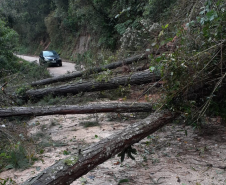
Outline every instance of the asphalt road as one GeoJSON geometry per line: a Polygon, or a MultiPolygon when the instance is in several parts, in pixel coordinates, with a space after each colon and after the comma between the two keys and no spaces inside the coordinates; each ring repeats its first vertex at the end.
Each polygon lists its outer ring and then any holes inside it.
{"type": "MultiPolygon", "coordinates": [[[[50,67],[46,68],[51,72],[49,73],[53,76],[58,76],[66,74],[68,72],[76,71],[74,67],[75,65],[75,64],[67,62],[64,62],[64,60],[62,60],[62,67],[50,67]]],[[[31,62],[36,61],[38,64],[39,58],[40,57],[33,56],[17,55],[18,57],[28,61],[31,62]]]]}

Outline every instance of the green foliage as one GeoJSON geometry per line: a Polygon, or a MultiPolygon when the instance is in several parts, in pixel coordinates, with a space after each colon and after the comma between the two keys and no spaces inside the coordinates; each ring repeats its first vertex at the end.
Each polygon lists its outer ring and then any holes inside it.
{"type": "Polygon", "coordinates": [[[8,27],[7,27],[5,22],[0,19],[0,77],[1,77],[10,70],[10,71],[15,72],[16,70],[19,66],[17,63],[18,62],[13,61],[13,52],[18,42],[18,36],[16,32],[8,27]]]}
{"type": "Polygon", "coordinates": [[[69,151],[65,150],[63,151],[63,155],[69,155],[71,153],[69,151]]]}
{"type": "Polygon", "coordinates": [[[105,81],[106,82],[111,78],[112,72],[112,71],[108,69],[109,70],[107,70],[103,72],[97,76],[96,80],[99,82],[105,81]]]}
{"type": "Polygon", "coordinates": [[[75,157],[71,157],[66,159],[65,158],[64,163],[69,166],[73,166],[78,160],[79,159],[75,157]]]}
{"type": "Polygon", "coordinates": [[[36,0],[32,1],[28,0],[19,1],[9,0],[7,1],[1,1],[0,3],[0,7],[2,14],[7,21],[10,26],[17,31],[20,35],[20,41],[25,44],[30,44],[31,41],[33,41],[39,37],[45,37],[45,32],[44,17],[50,13],[52,7],[50,6],[52,0],[36,0]]]}
{"type": "Polygon", "coordinates": [[[200,8],[203,11],[201,11],[199,16],[198,16],[196,21],[191,23],[192,24],[196,23],[201,25],[202,27],[201,33],[206,40],[206,44],[214,43],[216,40],[220,40],[226,36],[225,20],[226,16],[225,7],[225,1],[222,0],[214,1],[207,0],[205,6],[200,8]]]}
{"type": "Polygon", "coordinates": [[[2,179],[0,177],[0,185],[9,185],[16,184],[16,182],[11,179],[12,178],[2,179]]]}
{"type": "Polygon", "coordinates": [[[78,64],[82,65],[82,64],[86,66],[92,66],[92,65],[97,63],[95,63],[96,61],[94,59],[94,53],[91,53],[93,52],[89,50],[83,53],[82,54],[78,53],[75,60],[75,63],[78,64]]]}
{"type": "Polygon", "coordinates": [[[42,154],[44,154],[45,150],[43,149],[41,149],[39,153],[42,154]]]}
{"type": "Polygon", "coordinates": [[[115,27],[117,32],[121,35],[123,35],[126,31],[126,30],[130,25],[132,22],[132,20],[127,20],[126,22],[117,24],[115,27]]]}
{"type": "MultiPolygon", "coordinates": [[[[224,110],[223,103],[226,97],[223,95],[223,89],[225,88],[221,81],[226,71],[221,67],[224,65],[225,51],[224,45],[225,41],[225,19],[226,15],[225,10],[225,1],[221,0],[216,1],[206,1],[206,5],[200,8],[199,16],[185,25],[177,27],[176,46],[171,53],[165,53],[158,57],[150,56],[151,62],[151,66],[150,70],[153,72],[157,71],[167,83],[164,86],[167,97],[164,104],[170,109],[174,111],[179,111],[183,115],[185,119],[196,119],[195,123],[197,127],[197,122],[206,112],[210,115],[218,115],[225,117],[224,113],[222,113],[221,108],[224,110]],[[206,89],[200,92],[202,88],[206,89]]],[[[167,39],[166,37],[161,37],[157,44],[157,48],[161,46],[161,42],[166,43],[167,39]]]]}
{"type": "Polygon", "coordinates": [[[10,147],[7,151],[0,153],[0,163],[5,165],[0,167],[3,168],[9,169],[11,168],[20,169],[24,169],[30,166],[34,160],[34,158],[33,156],[29,156],[26,151],[24,147],[19,143],[16,144],[10,147]]]}
{"type": "Polygon", "coordinates": [[[79,124],[86,128],[89,127],[99,126],[99,123],[96,121],[87,121],[83,122],[80,122],[79,124]]]}
{"type": "Polygon", "coordinates": [[[6,166],[8,161],[11,157],[10,155],[9,157],[9,154],[7,152],[1,151],[0,156],[0,171],[6,166]]]}
{"type": "Polygon", "coordinates": [[[18,43],[18,34],[13,30],[6,26],[6,23],[0,19],[0,51],[0,56],[6,57],[4,58],[7,60],[8,60],[12,58],[12,53],[17,45],[18,43]]]}
{"type": "Polygon", "coordinates": [[[118,184],[125,183],[125,182],[129,182],[129,180],[127,179],[123,179],[119,180],[118,184]]]}
{"type": "MultiPolygon", "coordinates": [[[[0,65],[2,68],[0,71],[0,83],[2,84],[7,83],[7,85],[4,89],[11,93],[15,95],[23,96],[25,92],[29,89],[30,89],[30,86],[24,84],[29,84],[33,81],[39,80],[45,78],[50,77],[50,75],[48,71],[45,67],[40,66],[33,62],[28,62],[13,56],[11,60],[8,60],[5,64],[4,62],[0,63],[0,65]]],[[[12,103],[12,98],[7,98],[7,96],[4,96],[4,103],[7,107],[11,101],[12,103]]],[[[15,102],[19,105],[25,104],[24,100],[20,99],[14,99],[13,102],[15,102]]]]}
{"type": "Polygon", "coordinates": [[[144,14],[145,16],[150,18],[153,22],[159,22],[162,14],[166,12],[167,10],[170,11],[169,8],[170,6],[176,2],[178,1],[176,0],[161,0],[163,1],[155,0],[149,0],[149,5],[147,6],[145,6],[145,10],[144,14]]]}
{"type": "Polygon", "coordinates": [[[2,14],[12,28],[16,30],[20,35],[20,39],[24,45],[29,43],[29,47],[32,47],[30,43],[33,45],[38,45],[40,41],[43,48],[47,46],[50,40],[51,43],[49,48],[53,48],[56,50],[71,50],[66,52],[72,54],[74,45],[71,41],[74,40],[75,42],[79,35],[87,35],[88,32],[92,37],[93,47],[104,47],[113,50],[117,49],[119,46],[119,38],[125,33],[127,28],[131,27],[134,29],[139,27],[141,30],[142,26],[139,23],[141,19],[149,19],[152,23],[159,19],[160,15],[166,11],[168,7],[177,0],[166,0],[162,1],[152,0],[148,1],[144,0],[136,1],[138,0],[119,0],[113,1],[97,0],[79,0],[75,1],[69,0],[65,1],[61,0],[52,0],[42,1],[35,0],[33,1],[25,0],[19,3],[12,0],[0,2],[0,7],[2,7],[2,14]],[[72,45],[70,49],[68,45],[72,45]]]}
{"type": "Polygon", "coordinates": [[[24,62],[20,65],[19,72],[23,74],[24,78],[28,80],[33,81],[41,79],[50,77],[49,71],[44,66],[40,66],[33,62],[32,63],[30,62],[25,62],[27,61],[24,62]]]}
{"type": "Polygon", "coordinates": [[[44,20],[45,24],[45,25],[47,29],[47,33],[48,33],[51,39],[51,45],[55,48],[59,48],[59,46],[61,46],[63,40],[62,35],[62,33],[58,30],[60,30],[59,25],[60,27],[60,21],[56,16],[55,18],[54,13],[49,14],[44,20]]]}
{"type": "Polygon", "coordinates": [[[11,151],[9,155],[10,155],[9,161],[9,165],[10,163],[14,168],[19,169],[24,169],[30,166],[25,149],[20,145],[15,147],[15,150],[11,151]]]}
{"type": "Polygon", "coordinates": [[[208,114],[212,116],[220,116],[225,122],[226,120],[226,97],[224,97],[220,102],[215,100],[211,101],[210,106],[209,104],[209,109],[207,110],[207,114],[208,114]]]}
{"type": "Polygon", "coordinates": [[[20,96],[23,96],[28,89],[29,91],[29,87],[24,85],[23,85],[16,90],[16,94],[20,96]]]}
{"type": "MultiPolygon", "coordinates": [[[[45,78],[50,77],[50,75],[48,71],[45,67],[41,66],[39,66],[35,63],[28,62],[14,56],[9,60],[1,60],[1,55],[0,57],[0,66],[2,67],[0,71],[0,78],[4,77],[5,81],[10,81],[12,77],[12,76],[10,75],[15,74],[18,76],[11,82],[17,85],[18,85],[25,82],[29,83],[33,81],[45,78]]],[[[25,85],[24,87],[21,88],[25,88],[25,85]]]]}
{"type": "Polygon", "coordinates": [[[67,99],[65,97],[61,97],[57,96],[58,97],[53,97],[52,95],[48,95],[46,96],[42,99],[42,100],[37,103],[37,105],[41,106],[42,105],[55,105],[67,99]]]}
{"type": "Polygon", "coordinates": [[[130,146],[125,149],[120,153],[117,155],[121,157],[121,162],[123,162],[125,158],[125,154],[127,154],[128,158],[132,158],[130,159],[135,160],[134,156],[131,154],[135,154],[136,156],[137,152],[136,149],[132,148],[132,146],[130,146]]]}

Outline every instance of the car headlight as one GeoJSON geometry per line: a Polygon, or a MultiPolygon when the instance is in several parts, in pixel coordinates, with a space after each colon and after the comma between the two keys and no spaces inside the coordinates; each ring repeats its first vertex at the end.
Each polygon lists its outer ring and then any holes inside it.
{"type": "Polygon", "coordinates": [[[47,58],[43,59],[46,61],[51,61],[47,58]]]}

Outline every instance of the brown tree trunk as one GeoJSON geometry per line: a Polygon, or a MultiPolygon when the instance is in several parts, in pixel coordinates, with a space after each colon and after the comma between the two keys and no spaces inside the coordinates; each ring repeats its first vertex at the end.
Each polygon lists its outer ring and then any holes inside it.
{"type": "Polygon", "coordinates": [[[26,99],[30,98],[34,98],[34,99],[38,98],[42,98],[44,96],[51,94],[54,96],[62,95],[66,95],[69,93],[73,94],[77,94],[81,92],[89,92],[106,90],[118,88],[119,86],[136,85],[148,83],[156,81],[160,79],[160,77],[154,74],[149,71],[145,71],[143,72],[135,73],[131,75],[121,76],[113,78],[107,81],[103,81],[99,82],[95,81],[89,81],[81,83],[78,83],[70,85],[64,85],[56,87],[47,88],[34,90],[30,90],[26,92],[26,96],[25,97],[26,99]]]}
{"type": "Polygon", "coordinates": [[[107,69],[114,69],[121,66],[130,64],[137,61],[146,59],[148,55],[146,54],[143,54],[139,55],[128,58],[127,59],[116,62],[100,67],[96,67],[92,68],[82,71],[80,71],[69,74],[56,77],[49,78],[42,80],[41,80],[34,82],[31,83],[31,86],[45,85],[48,84],[59,82],[70,80],[75,78],[80,77],[84,75],[88,75],[101,72],[106,70],[107,69]]]}
{"type": "Polygon", "coordinates": [[[120,113],[131,112],[151,112],[152,110],[152,105],[149,103],[130,103],[126,102],[128,103],[103,103],[93,104],[95,103],[84,105],[77,105],[79,106],[74,105],[60,106],[52,106],[40,107],[42,106],[34,107],[18,107],[4,108],[0,108],[0,117],[19,116],[27,116],[31,115],[38,116],[48,115],[61,114],[65,115],[66,114],[84,114],[93,113],[114,112],[120,113]]]}
{"type": "Polygon", "coordinates": [[[55,185],[53,184],[62,185],[66,185],[70,184],[75,180],[88,172],[93,169],[98,165],[104,162],[121,151],[135,143],[136,143],[153,133],[167,124],[171,122],[175,119],[176,115],[168,112],[163,112],[159,113],[154,113],[147,118],[141,121],[131,125],[116,134],[102,140],[92,145],[85,149],[77,156],[72,156],[66,159],[63,159],[46,169],[35,177],[23,183],[22,185],[55,185]]]}

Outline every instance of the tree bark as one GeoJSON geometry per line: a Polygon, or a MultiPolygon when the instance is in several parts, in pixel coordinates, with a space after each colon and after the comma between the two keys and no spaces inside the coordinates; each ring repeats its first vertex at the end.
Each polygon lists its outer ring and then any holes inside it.
{"type": "Polygon", "coordinates": [[[103,81],[99,82],[93,81],[89,81],[82,83],[78,83],[70,85],[62,85],[62,86],[46,88],[34,90],[30,90],[25,93],[25,99],[31,98],[35,99],[37,98],[41,98],[44,96],[51,94],[54,96],[63,95],[67,95],[68,93],[77,94],[81,92],[89,92],[106,90],[118,88],[119,86],[136,85],[148,83],[156,81],[160,79],[160,76],[158,76],[154,74],[149,71],[143,71],[145,72],[141,72],[135,73],[131,75],[121,76],[113,78],[108,81],[103,81]]]}
{"type": "Polygon", "coordinates": [[[0,117],[19,116],[33,116],[31,115],[37,116],[50,115],[61,114],[65,115],[66,114],[84,114],[93,113],[114,112],[120,113],[131,112],[151,112],[152,110],[152,105],[149,103],[130,103],[126,102],[128,103],[103,103],[93,104],[95,103],[85,105],[75,106],[77,105],[57,106],[51,106],[43,107],[39,106],[35,107],[18,107],[4,108],[0,108],[0,117]]]}
{"type": "Polygon", "coordinates": [[[84,75],[88,75],[101,72],[106,70],[107,69],[114,69],[121,66],[130,64],[137,61],[146,59],[148,55],[146,54],[143,54],[139,55],[128,58],[127,59],[116,62],[100,67],[96,67],[92,68],[82,71],[80,71],[69,74],[56,77],[49,78],[42,80],[41,80],[34,82],[31,83],[31,86],[45,85],[48,84],[59,82],[70,80],[75,78],[80,77],[84,75]]]}
{"type": "Polygon", "coordinates": [[[166,112],[162,112],[160,113],[154,113],[147,118],[141,121],[131,125],[116,134],[102,140],[92,145],[85,149],[77,156],[72,156],[66,159],[63,159],[46,169],[35,177],[23,183],[22,185],[55,185],[53,184],[62,185],[66,185],[70,184],[75,180],[88,172],[93,169],[98,165],[104,162],[121,151],[125,149],[133,144],[138,142],[156,131],[161,128],[165,125],[173,121],[177,115],[166,112]]]}

